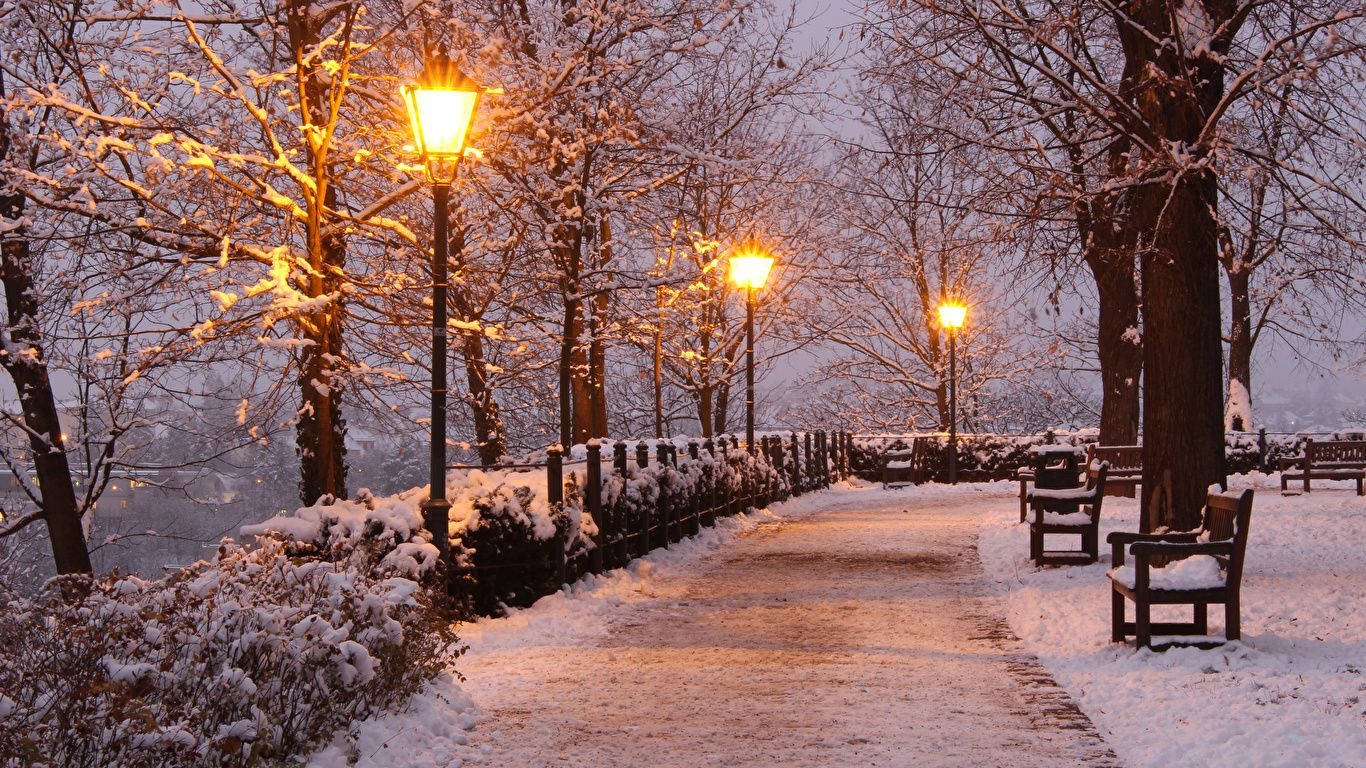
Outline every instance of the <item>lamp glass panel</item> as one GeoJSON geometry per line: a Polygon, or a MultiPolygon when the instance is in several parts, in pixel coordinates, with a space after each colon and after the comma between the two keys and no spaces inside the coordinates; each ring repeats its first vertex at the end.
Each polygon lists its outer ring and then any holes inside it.
{"type": "Polygon", "coordinates": [[[765,283],[774,263],[774,257],[754,254],[745,254],[732,257],[729,262],[730,277],[737,286],[755,289],[762,288],[765,283]]]}
{"type": "Polygon", "coordinates": [[[967,312],[967,307],[959,304],[944,304],[939,306],[938,310],[941,326],[953,329],[961,328],[964,324],[967,312]]]}
{"type": "Polygon", "coordinates": [[[424,153],[429,156],[460,155],[463,151],[478,95],[475,91],[417,88],[410,91],[409,106],[415,137],[424,153]]]}

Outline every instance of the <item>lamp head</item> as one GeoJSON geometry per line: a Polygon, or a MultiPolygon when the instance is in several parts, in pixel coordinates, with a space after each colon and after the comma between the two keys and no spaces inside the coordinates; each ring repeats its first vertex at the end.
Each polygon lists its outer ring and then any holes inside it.
{"type": "Polygon", "coordinates": [[[942,327],[952,330],[960,329],[964,325],[967,313],[967,307],[954,301],[946,301],[938,307],[939,320],[942,327]]]}
{"type": "Polygon", "coordinates": [[[451,183],[455,166],[464,154],[481,92],[480,87],[457,69],[453,61],[443,53],[437,53],[428,60],[421,82],[404,86],[403,93],[416,148],[428,166],[429,175],[434,183],[451,183]]]}
{"type": "Polygon", "coordinates": [[[729,277],[739,287],[757,291],[764,286],[775,262],[775,257],[766,249],[754,241],[748,241],[735,250],[729,259],[729,277]]]}

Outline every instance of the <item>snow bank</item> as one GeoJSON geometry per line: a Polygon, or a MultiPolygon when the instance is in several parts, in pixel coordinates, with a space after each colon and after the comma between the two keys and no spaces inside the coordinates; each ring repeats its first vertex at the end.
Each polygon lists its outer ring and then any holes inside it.
{"type": "MultiPolygon", "coordinates": [[[[1352,495],[1345,484],[1304,497],[1280,497],[1276,476],[1256,474],[1233,480],[1236,487],[1256,486],[1242,600],[1242,640],[1215,650],[1175,649],[1159,654],[1109,642],[1108,548],[1098,565],[1036,570],[1028,558],[1028,526],[1019,525],[1015,500],[1004,495],[986,507],[979,538],[981,561],[1003,598],[1010,626],[1093,720],[1126,764],[1137,766],[1361,766],[1366,750],[1366,617],[1360,597],[1366,576],[1366,555],[1360,545],[1360,532],[1366,528],[1366,500],[1352,495]]],[[[1102,537],[1111,530],[1136,530],[1139,520],[1135,501],[1108,498],[1101,521],[1102,537]]],[[[1189,620],[1188,607],[1154,607],[1154,620],[1189,620]]],[[[1222,613],[1216,605],[1210,610],[1211,631],[1222,632],[1222,613]]]]}

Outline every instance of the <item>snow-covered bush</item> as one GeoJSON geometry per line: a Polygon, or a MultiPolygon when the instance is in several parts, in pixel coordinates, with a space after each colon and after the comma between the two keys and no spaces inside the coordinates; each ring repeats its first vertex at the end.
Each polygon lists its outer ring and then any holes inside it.
{"type": "Polygon", "coordinates": [[[540,487],[495,481],[480,471],[456,495],[452,512],[452,554],[456,569],[453,584],[456,593],[464,597],[470,610],[485,615],[499,612],[503,606],[526,606],[561,586],[558,564],[591,546],[593,522],[585,519],[576,503],[552,507],[545,496],[543,479],[540,487]]]}
{"type": "Polygon", "coordinates": [[[402,703],[416,688],[453,662],[458,650],[443,596],[409,577],[432,572],[432,545],[388,536],[377,516],[356,527],[356,515],[317,515],[312,521],[293,518],[299,537],[269,534],[249,548],[225,540],[216,556],[158,580],[112,574],[93,580],[54,579],[35,599],[0,594],[0,723],[0,766],[245,766],[284,763],[327,740],[354,721],[402,703]]]}

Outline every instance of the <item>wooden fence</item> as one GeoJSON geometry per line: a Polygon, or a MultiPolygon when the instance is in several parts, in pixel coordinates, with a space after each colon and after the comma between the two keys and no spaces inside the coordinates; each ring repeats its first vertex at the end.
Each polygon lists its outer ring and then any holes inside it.
{"type": "Polygon", "coordinates": [[[520,556],[511,562],[493,547],[475,545],[467,566],[457,570],[475,596],[475,611],[482,613],[496,612],[498,605],[524,605],[586,575],[621,567],[655,549],[665,548],[712,525],[717,519],[825,488],[851,474],[852,434],[821,431],[760,436],[751,454],[735,435],[688,442],[683,446],[670,442],[589,441],[584,458],[568,459],[560,446],[549,447],[545,464],[518,465],[527,469],[544,467],[552,515],[561,519],[565,510],[576,509],[594,522],[590,546],[576,547],[563,530],[537,551],[547,558],[536,562],[520,556]]]}

